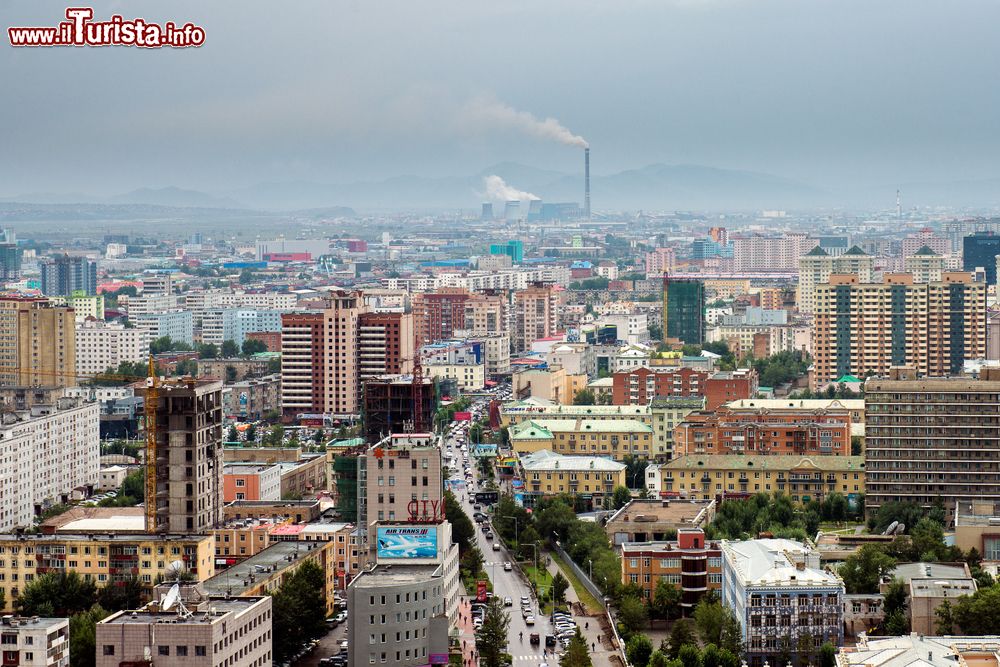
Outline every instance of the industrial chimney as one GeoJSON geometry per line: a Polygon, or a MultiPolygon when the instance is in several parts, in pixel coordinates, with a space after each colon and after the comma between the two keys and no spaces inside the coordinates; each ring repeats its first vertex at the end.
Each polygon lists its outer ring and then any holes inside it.
{"type": "Polygon", "coordinates": [[[586,220],[590,220],[591,216],[590,189],[590,151],[589,147],[585,147],[585,198],[584,205],[585,211],[584,211],[586,220]]]}

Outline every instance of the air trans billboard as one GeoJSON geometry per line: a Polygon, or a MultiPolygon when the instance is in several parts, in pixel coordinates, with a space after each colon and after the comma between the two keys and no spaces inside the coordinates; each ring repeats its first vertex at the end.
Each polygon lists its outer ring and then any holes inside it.
{"type": "Polygon", "coordinates": [[[379,526],[377,530],[377,558],[382,559],[434,559],[437,555],[437,526],[379,526]]]}

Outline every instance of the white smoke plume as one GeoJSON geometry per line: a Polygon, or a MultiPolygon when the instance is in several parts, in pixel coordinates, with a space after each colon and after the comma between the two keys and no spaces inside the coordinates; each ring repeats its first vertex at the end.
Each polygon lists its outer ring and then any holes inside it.
{"type": "Polygon", "coordinates": [[[465,107],[463,116],[475,122],[515,129],[528,135],[580,148],[587,148],[590,144],[582,137],[574,134],[556,119],[549,117],[541,120],[529,112],[517,110],[492,97],[486,96],[478,96],[470,101],[465,107]]]}
{"type": "Polygon", "coordinates": [[[522,201],[539,200],[539,197],[529,192],[519,190],[509,185],[498,175],[491,175],[484,178],[484,185],[485,189],[484,198],[491,201],[505,202],[510,201],[522,201]]]}

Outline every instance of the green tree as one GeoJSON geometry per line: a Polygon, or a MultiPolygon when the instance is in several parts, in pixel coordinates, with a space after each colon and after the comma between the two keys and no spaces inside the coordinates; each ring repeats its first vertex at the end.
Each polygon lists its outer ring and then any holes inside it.
{"type": "Polygon", "coordinates": [[[484,615],[482,627],[476,632],[476,647],[480,657],[480,664],[484,667],[504,667],[508,664],[506,651],[508,630],[510,623],[510,618],[498,597],[493,597],[487,605],[484,615]]]}
{"type": "Polygon", "coordinates": [[[647,667],[651,656],[654,650],[651,640],[645,634],[637,633],[631,636],[626,643],[626,655],[630,663],[636,667],[647,667]]]}
{"type": "Polygon", "coordinates": [[[561,571],[556,573],[552,580],[552,594],[553,598],[557,604],[565,604],[565,594],[569,587],[569,582],[561,571]]]}
{"type": "Polygon", "coordinates": [[[285,430],[282,425],[272,425],[264,439],[265,446],[276,447],[281,447],[284,443],[284,434],[285,430]]]}
{"type": "Polygon", "coordinates": [[[239,439],[238,432],[234,425],[231,425],[227,432],[227,442],[237,442],[239,439]]]}
{"type": "Polygon", "coordinates": [[[576,520],[576,516],[571,505],[567,504],[564,498],[545,498],[536,503],[535,514],[535,520],[539,533],[546,539],[551,538],[554,533],[560,541],[565,541],[568,535],[569,528],[576,520]]]}
{"type": "Polygon", "coordinates": [[[775,663],[776,666],[786,666],[792,663],[792,646],[791,641],[788,635],[784,635],[779,638],[778,645],[777,659],[775,663]]]}
{"type": "Polygon", "coordinates": [[[702,658],[701,653],[696,644],[688,644],[681,647],[678,653],[678,659],[683,667],[702,667],[702,658]]]}
{"type": "Polygon", "coordinates": [[[454,543],[459,545],[460,557],[476,542],[475,529],[467,514],[463,511],[453,492],[449,490],[444,493],[445,515],[452,524],[452,539],[454,543]]]}
{"type": "Polygon", "coordinates": [[[210,343],[200,343],[196,345],[196,351],[200,359],[214,359],[219,357],[219,349],[217,345],[210,343]]]}
{"type": "Polygon", "coordinates": [[[952,606],[947,599],[935,610],[936,622],[937,620],[936,628],[938,635],[951,635],[955,634],[955,624],[952,606]]]}
{"type": "Polygon", "coordinates": [[[667,653],[670,658],[674,659],[678,658],[682,647],[686,645],[697,645],[697,640],[694,628],[690,620],[681,618],[675,622],[667,639],[667,653]]]}
{"type": "Polygon", "coordinates": [[[589,389],[580,389],[574,394],[573,405],[595,405],[596,401],[595,396],[593,391],[589,389]]]}
{"type": "Polygon", "coordinates": [[[819,651],[819,667],[835,667],[836,661],[837,649],[831,642],[827,641],[822,644],[819,651]]]}
{"type": "Polygon", "coordinates": [[[559,663],[560,667],[592,667],[593,663],[589,654],[588,646],[578,626],[574,635],[570,640],[565,651],[559,663]]]}
{"type": "Polygon", "coordinates": [[[26,616],[57,617],[67,617],[90,608],[96,598],[96,585],[94,581],[85,579],[74,570],[56,572],[50,572],[37,576],[25,586],[15,605],[19,613],[26,616]]]}
{"type": "Polygon", "coordinates": [[[913,548],[913,552],[921,561],[935,561],[942,557],[946,546],[944,542],[944,534],[942,525],[928,517],[923,517],[913,527],[909,534],[913,548]]]}
{"type": "Polygon", "coordinates": [[[286,660],[310,640],[318,637],[326,632],[325,621],[326,614],[325,583],[325,576],[321,567],[313,561],[307,560],[298,567],[272,596],[272,614],[273,634],[282,640],[274,643],[275,655],[279,661],[286,660]]]}
{"type": "Polygon", "coordinates": [[[101,608],[113,612],[138,609],[141,605],[145,590],[143,584],[135,576],[124,581],[111,582],[98,590],[97,601],[101,608]]]}
{"type": "Polygon", "coordinates": [[[626,596],[618,604],[618,619],[625,631],[626,636],[643,630],[647,626],[648,618],[646,608],[642,601],[638,597],[632,596],[626,596]]]}
{"type": "Polygon", "coordinates": [[[69,619],[69,639],[70,667],[93,667],[96,663],[96,624],[111,614],[96,603],[88,609],[72,615],[69,619]]]}
{"type": "Polygon", "coordinates": [[[697,605],[694,612],[694,622],[703,643],[721,645],[722,635],[728,610],[722,607],[721,603],[712,601],[707,598],[702,598],[697,605]]]}
{"type": "Polygon", "coordinates": [[[239,355],[240,350],[235,341],[231,340],[225,340],[221,347],[220,353],[222,357],[228,359],[236,357],[239,355]]]}
{"type": "Polygon", "coordinates": [[[650,655],[647,667],[668,667],[670,662],[667,656],[658,649],[650,655]]]}
{"type": "Polygon", "coordinates": [[[890,501],[881,505],[876,513],[869,518],[869,529],[873,532],[882,533],[892,522],[901,522],[907,529],[911,529],[925,516],[925,511],[918,503],[890,501]]]}
{"type": "Polygon", "coordinates": [[[797,642],[796,651],[800,667],[807,667],[812,664],[812,660],[814,649],[814,637],[808,632],[804,632],[798,635],[797,642]]]}
{"type": "Polygon", "coordinates": [[[245,432],[246,440],[247,443],[255,443],[257,438],[257,428],[255,424],[250,424],[245,432]]]}
{"type": "Polygon", "coordinates": [[[868,544],[861,547],[858,551],[847,558],[837,572],[844,581],[846,589],[848,594],[874,594],[878,593],[879,584],[884,576],[895,568],[897,563],[896,559],[890,557],[880,545],[874,544],[868,544]]]}
{"type": "Polygon", "coordinates": [[[625,506],[633,499],[630,490],[624,486],[619,486],[614,489],[612,496],[612,502],[615,509],[619,509],[625,506]]]}
{"type": "Polygon", "coordinates": [[[325,444],[326,440],[326,434],[324,429],[320,428],[315,431],[313,436],[313,440],[316,447],[321,447],[325,444]]]}
{"type": "Polygon", "coordinates": [[[242,354],[245,356],[249,356],[260,353],[267,352],[267,346],[264,341],[257,339],[245,339],[241,347],[242,354]]]}
{"type": "Polygon", "coordinates": [[[654,592],[649,604],[650,611],[650,615],[654,618],[666,620],[677,616],[680,609],[681,593],[679,589],[666,581],[665,577],[660,577],[657,581],[654,592]]]}
{"type": "Polygon", "coordinates": [[[1000,585],[980,590],[970,596],[963,596],[954,601],[951,605],[951,614],[955,629],[966,635],[991,635],[1000,634],[1000,585]]]}

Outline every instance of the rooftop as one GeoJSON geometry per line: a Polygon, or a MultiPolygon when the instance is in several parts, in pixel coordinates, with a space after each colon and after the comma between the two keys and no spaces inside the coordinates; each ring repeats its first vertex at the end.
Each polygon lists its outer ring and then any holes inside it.
{"type": "Polygon", "coordinates": [[[617,472],[626,469],[626,465],[605,457],[589,456],[569,456],[556,453],[545,449],[520,456],[521,467],[526,471],[560,470],[565,471],[594,471],[617,472]]]}
{"type": "Polygon", "coordinates": [[[966,636],[960,637],[948,636],[932,637],[913,633],[904,636],[869,639],[865,634],[860,634],[856,648],[843,648],[837,655],[838,667],[957,667],[961,664],[973,664],[977,667],[996,667],[999,663],[997,655],[1000,650],[1000,636],[966,636]]]}
{"type": "Polygon", "coordinates": [[[367,588],[383,588],[395,585],[402,585],[418,583],[433,577],[441,577],[441,566],[437,564],[417,565],[378,565],[374,568],[369,570],[362,570],[356,578],[351,582],[350,587],[362,589],[367,588]]]}
{"type": "Polygon", "coordinates": [[[202,587],[207,595],[223,596],[229,594],[237,595],[259,577],[263,580],[272,576],[290,566],[299,563],[303,557],[321,545],[315,542],[293,541],[279,541],[269,546],[255,555],[227,569],[213,577],[204,581],[202,587]]]}
{"type": "Polygon", "coordinates": [[[648,406],[626,405],[617,406],[597,405],[559,405],[553,404],[547,405],[526,401],[518,401],[505,404],[501,408],[504,413],[516,413],[529,412],[544,415],[561,414],[577,416],[595,415],[600,416],[619,415],[623,416],[634,415],[647,415],[651,412],[648,406]]]}
{"type": "Polygon", "coordinates": [[[31,616],[32,617],[25,617],[13,615],[5,615],[2,619],[2,628],[4,632],[8,632],[17,628],[38,629],[51,629],[68,623],[68,618],[51,618],[31,616]]]}
{"type": "Polygon", "coordinates": [[[897,566],[891,573],[891,578],[898,578],[908,581],[912,579],[965,579],[971,577],[970,572],[966,564],[934,563],[905,563],[897,566]]]}
{"type": "Polygon", "coordinates": [[[737,469],[742,468],[762,470],[789,470],[798,468],[811,469],[818,471],[865,471],[864,456],[816,456],[810,457],[797,455],[719,455],[683,455],[661,465],[662,469],[672,470],[697,468],[712,469],[737,469]]]}
{"type": "Polygon", "coordinates": [[[553,433],[577,433],[581,432],[612,433],[628,432],[635,433],[652,433],[651,427],[637,420],[627,419],[575,419],[531,419],[515,426],[510,429],[510,439],[550,438],[553,433]]]}
{"type": "Polygon", "coordinates": [[[800,587],[843,587],[842,581],[837,577],[819,568],[819,554],[808,547],[798,542],[786,539],[758,539],[735,542],[723,542],[723,550],[739,577],[743,586],[780,585],[800,587]]]}
{"type": "Polygon", "coordinates": [[[213,596],[193,608],[188,608],[193,614],[186,618],[179,616],[176,609],[165,611],[155,610],[149,605],[139,610],[118,612],[99,622],[105,625],[117,624],[119,625],[132,624],[146,625],[160,623],[172,623],[203,624],[219,622],[225,620],[228,614],[239,614],[266,599],[265,597],[235,597],[213,596]]]}
{"type": "Polygon", "coordinates": [[[634,499],[607,518],[609,524],[619,521],[651,526],[656,523],[683,524],[701,525],[711,518],[710,513],[705,511],[714,508],[715,500],[692,500],[688,501],[665,500],[634,499]]]}
{"type": "Polygon", "coordinates": [[[865,399],[753,399],[741,399],[729,402],[724,405],[732,409],[756,409],[779,410],[791,409],[814,410],[836,410],[865,411],[865,399]]]}

